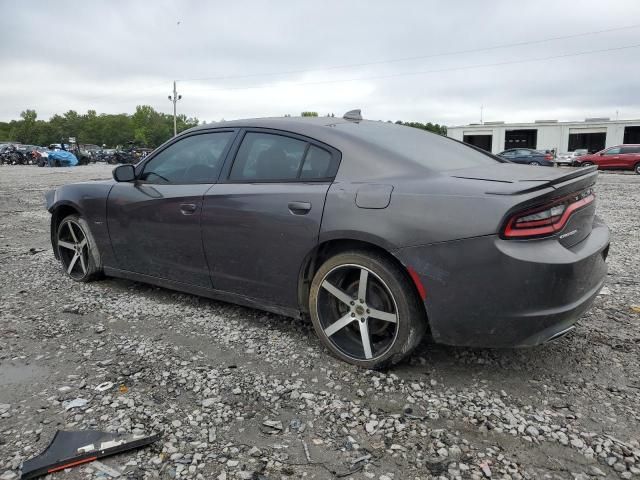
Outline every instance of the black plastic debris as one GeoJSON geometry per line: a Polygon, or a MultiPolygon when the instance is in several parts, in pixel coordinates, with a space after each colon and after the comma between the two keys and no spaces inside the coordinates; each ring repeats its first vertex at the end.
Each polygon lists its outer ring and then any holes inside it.
{"type": "Polygon", "coordinates": [[[43,453],[23,463],[21,479],[25,480],[30,479],[93,461],[97,459],[146,446],[156,441],[160,438],[159,434],[144,437],[138,436],[88,430],[89,431],[57,431],[50,443],[43,453]]]}

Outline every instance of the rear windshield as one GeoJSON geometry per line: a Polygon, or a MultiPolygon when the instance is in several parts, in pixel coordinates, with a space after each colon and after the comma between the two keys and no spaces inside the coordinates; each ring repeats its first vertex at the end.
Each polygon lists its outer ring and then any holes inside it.
{"type": "Polygon", "coordinates": [[[402,156],[412,162],[436,171],[454,170],[498,163],[503,163],[489,154],[448,138],[416,128],[381,122],[370,122],[334,124],[336,129],[342,130],[375,146],[402,156]]]}

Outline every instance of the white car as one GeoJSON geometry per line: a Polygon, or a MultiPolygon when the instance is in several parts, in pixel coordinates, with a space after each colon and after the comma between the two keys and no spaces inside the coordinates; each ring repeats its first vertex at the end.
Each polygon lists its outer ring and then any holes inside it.
{"type": "Polygon", "coordinates": [[[558,154],[555,160],[556,166],[572,166],[575,159],[580,156],[588,153],[588,149],[577,149],[572,152],[562,153],[558,154]]]}

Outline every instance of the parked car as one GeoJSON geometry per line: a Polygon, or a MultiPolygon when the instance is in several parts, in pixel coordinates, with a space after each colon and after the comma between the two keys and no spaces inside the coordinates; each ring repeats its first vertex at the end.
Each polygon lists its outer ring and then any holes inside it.
{"type": "Polygon", "coordinates": [[[512,162],[537,166],[554,166],[553,157],[551,153],[542,152],[537,150],[525,148],[512,148],[499,153],[498,155],[512,162]]]}
{"type": "Polygon", "coordinates": [[[575,159],[574,164],[578,166],[587,166],[596,165],[599,169],[626,170],[633,170],[635,173],[640,174],[640,144],[624,144],[607,148],[599,152],[593,154],[583,155],[575,159]]]}
{"type": "Polygon", "coordinates": [[[580,156],[588,154],[588,149],[577,149],[571,152],[563,153],[558,154],[555,160],[556,165],[561,166],[572,166],[576,158],[580,156]]]}
{"type": "Polygon", "coordinates": [[[348,113],[344,119],[319,117],[242,120],[197,126],[173,138],[135,165],[118,165],[113,171],[113,180],[68,184],[46,193],[46,207],[52,215],[51,234],[53,249],[66,275],[81,283],[104,275],[135,280],[296,317],[309,317],[321,342],[338,358],[363,367],[377,368],[398,362],[418,345],[428,328],[437,343],[472,346],[533,346],[563,336],[589,307],[605,281],[609,228],[595,216],[596,168],[564,170],[515,165],[454,140],[411,127],[362,120],[358,111],[348,113]]]}

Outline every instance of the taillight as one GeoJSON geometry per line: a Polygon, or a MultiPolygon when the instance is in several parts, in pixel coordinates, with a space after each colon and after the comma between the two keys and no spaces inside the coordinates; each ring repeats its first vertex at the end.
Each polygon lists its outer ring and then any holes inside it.
{"type": "Polygon", "coordinates": [[[545,160],[549,161],[553,160],[553,155],[549,154],[546,154],[545,156],[545,160]]]}
{"type": "Polygon", "coordinates": [[[546,204],[514,214],[507,221],[503,231],[503,237],[508,238],[531,238],[551,235],[563,229],[571,215],[576,211],[594,202],[595,196],[594,191],[590,188],[569,196],[554,200],[546,204]]]}

